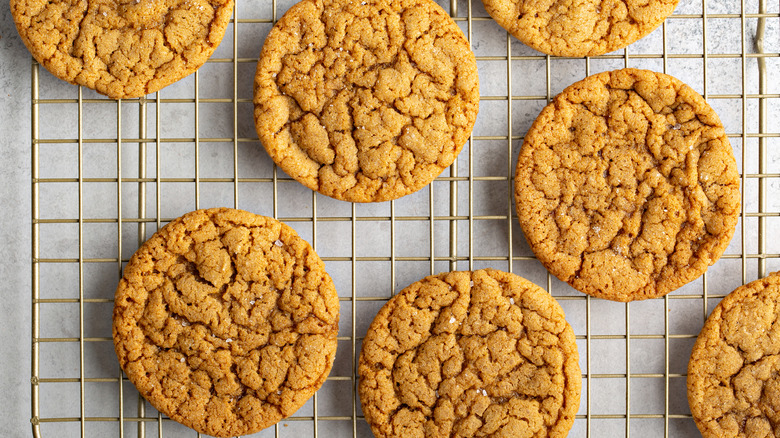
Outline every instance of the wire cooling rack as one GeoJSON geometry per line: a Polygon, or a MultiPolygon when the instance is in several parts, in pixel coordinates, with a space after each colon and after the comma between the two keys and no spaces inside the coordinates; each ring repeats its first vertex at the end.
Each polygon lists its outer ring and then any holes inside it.
{"type": "Polygon", "coordinates": [[[685,385],[687,357],[706,316],[727,292],[780,267],[780,194],[780,13],[776,0],[767,6],[766,0],[684,0],[664,25],[626,50],[594,58],[558,58],[540,55],[512,38],[489,18],[478,0],[443,3],[469,39],[477,56],[481,87],[480,113],[472,136],[455,163],[427,188],[394,202],[360,205],[341,202],[313,193],[277,170],[258,142],[252,119],[252,77],[263,38],[292,1],[239,0],[224,40],[212,59],[193,75],[150,96],[118,102],[56,80],[32,62],[32,428],[34,437],[190,437],[198,434],[162,416],[145,402],[121,373],[113,351],[110,328],[113,293],[124,263],[141,243],[166,222],[190,210],[215,206],[236,207],[282,219],[314,245],[335,281],[341,302],[341,320],[337,358],[331,375],[312,400],[290,418],[254,436],[265,437],[370,436],[356,393],[356,362],[365,330],[379,308],[393,293],[430,273],[490,267],[516,272],[545,288],[560,301],[577,336],[584,382],[581,404],[570,436],[699,436],[687,407],[685,385]],[[534,258],[513,215],[512,175],[524,134],[542,107],[561,89],[589,74],[624,67],[646,68],[675,75],[705,96],[723,120],[740,168],[743,207],[735,236],[724,256],[701,278],[663,298],[627,304],[588,298],[549,275],[534,258]]]}

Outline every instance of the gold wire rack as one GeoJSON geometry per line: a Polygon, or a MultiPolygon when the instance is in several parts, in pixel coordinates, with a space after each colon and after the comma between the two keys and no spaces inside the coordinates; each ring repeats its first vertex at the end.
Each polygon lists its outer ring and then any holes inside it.
{"type": "Polygon", "coordinates": [[[214,206],[236,207],[278,218],[293,226],[320,253],[339,290],[342,312],[338,355],[331,376],[310,402],[290,418],[253,436],[372,436],[362,416],[356,392],[356,364],[363,335],[375,313],[393,293],[426,275],[449,270],[492,267],[518,273],[542,286],[561,302],[577,336],[583,374],[582,402],[570,436],[699,436],[687,406],[685,383],[688,354],[703,321],[720,299],[736,287],[780,268],[780,244],[770,239],[780,228],[780,14],[778,2],[767,6],[766,0],[683,0],[673,15],[651,35],[621,51],[594,58],[561,58],[539,55],[512,38],[489,18],[478,0],[442,2],[472,43],[480,71],[481,93],[480,114],[472,136],[456,162],[426,189],[396,201],[377,204],[347,204],[311,192],[276,169],[258,142],[252,122],[252,76],[263,38],[292,1],[239,0],[224,40],[212,59],[193,75],[151,96],[118,102],[56,80],[33,62],[31,78],[32,152],[32,429],[34,437],[174,437],[199,435],[163,416],[143,400],[120,372],[113,350],[110,326],[113,293],[122,268],[138,245],[166,222],[190,210],[214,206]],[[523,134],[543,106],[562,88],[592,73],[624,67],[646,68],[675,75],[705,96],[723,119],[740,168],[743,208],[734,239],[722,259],[701,278],[663,298],[627,304],[590,299],[550,276],[534,258],[513,215],[512,175],[523,134]]]}

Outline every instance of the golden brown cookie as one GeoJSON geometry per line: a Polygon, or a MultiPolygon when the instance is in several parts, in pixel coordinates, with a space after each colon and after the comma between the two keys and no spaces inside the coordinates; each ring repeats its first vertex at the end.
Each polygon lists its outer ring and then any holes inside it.
{"type": "Polygon", "coordinates": [[[672,76],[644,70],[625,69],[591,76],[568,87],[540,113],[525,138],[516,168],[515,197],[518,217],[530,247],[541,262],[552,274],[579,290],[592,296],[619,301],[629,301],[662,296],[697,278],[721,256],[733,235],[739,212],[739,180],[733,153],[719,118],[699,94],[672,76]]]}
{"type": "Polygon", "coordinates": [[[189,213],[171,222],[152,236],[130,259],[116,292],[113,322],[113,339],[121,367],[142,395],[157,409],[173,419],[202,433],[222,437],[250,434],[273,424],[290,415],[303,405],[325,381],[335,357],[339,312],[338,296],[321,260],[307,243],[289,227],[273,219],[234,209],[208,209],[189,213]]]}
{"type": "Polygon", "coordinates": [[[560,0],[535,1],[529,0],[482,0],[486,10],[497,23],[522,42],[536,50],[552,55],[574,57],[599,55],[621,49],[649,34],[663,22],[674,10],[680,0],[586,0],[582,1],[560,0]]]}
{"type": "Polygon", "coordinates": [[[363,412],[376,437],[564,437],[572,426],[579,403],[581,379],[574,333],[557,302],[541,288],[516,275],[494,270],[481,270],[470,272],[451,272],[428,277],[407,287],[385,304],[374,319],[363,342],[359,363],[359,391],[363,412]]]}
{"type": "Polygon", "coordinates": [[[688,368],[687,384],[689,405],[696,424],[705,438],[738,437],[764,438],[780,436],[780,323],[780,273],[775,273],[738,288],[722,300],[708,318],[694,345],[688,368]]]}
{"type": "Polygon", "coordinates": [[[115,99],[139,97],[156,91],[192,73],[209,58],[222,39],[233,9],[234,0],[9,0],[12,14],[22,40],[37,61],[55,76],[71,83],[88,87],[115,99]]]}
{"type": "Polygon", "coordinates": [[[431,0],[305,0],[291,7],[273,28],[264,43],[255,75],[254,114],[259,138],[272,159],[289,175],[308,187],[333,198],[354,202],[375,202],[395,199],[418,190],[429,183],[454,161],[471,132],[477,114],[479,97],[476,60],[462,32],[444,10],[431,0]]]}

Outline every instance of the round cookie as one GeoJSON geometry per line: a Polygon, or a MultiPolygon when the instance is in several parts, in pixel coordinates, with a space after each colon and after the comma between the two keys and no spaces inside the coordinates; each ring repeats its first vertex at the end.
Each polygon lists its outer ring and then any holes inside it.
{"type": "Polygon", "coordinates": [[[777,272],[738,288],[722,300],[708,318],[695,343],[688,366],[687,384],[690,409],[697,426],[705,438],[726,437],[774,437],[780,435],[780,324],[776,324],[780,316],[780,273],[777,272]]]}
{"type": "Polygon", "coordinates": [[[113,339],[121,367],[138,390],[154,407],[174,420],[205,434],[222,437],[250,434],[269,426],[290,415],[303,405],[324,382],[332,366],[336,351],[339,311],[338,296],[321,260],[307,243],[288,226],[273,219],[238,210],[222,208],[191,212],[166,225],[141,246],[128,263],[116,292],[113,316],[113,339]]]}
{"type": "Polygon", "coordinates": [[[739,178],[733,153],[719,118],[699,94],[672,76],[644,70],[625,69],[591,76],[568,87],[542,110],[525,137],[516,168],[515,195],[517,214],[529,245],[543,265],[554,275],[580,291],[593,296],[618,301],[630,301],[662,296],[697,278],[721,256],[733,235],[740,209],[739,178]]]}
{"type": "Polygon", "coordinates": [[[479,95],[476,60],[463,33],[443,9],[431,0],[305,0],[291,7],[275,25],[265,41],[256,71],[254,90],[254,116],[259,139],[271,157],[284,172],[311,189],[336,199],[354,202],[377,202],[395,199],[419,190],[432,181],[454,161],[471,132],[478,110],[479,95]]]}
{"type": "Polygon", "coordinates": [[[581,377],[574,334],[559,304],[545,291],[519,276],[495,270],[481,270],[470,272],[451,272],[428,277],[407,287],[385,304],[374,319],[363,342],[359,362],[359,393],[364,415],[376,437],[462,437],[483,436],[564,437],[572,426],[579,404],[581,377]]]}
{"type": "Polygon", "coordinates": [[[139,97],[156,91],[194,72],[209,58],[222,39],[233,9],[234,0],[10,0],[11,12],[22,40],[37,61],[55,76],[70,83],[89,87],[113,99],[139,97]]]}
{"type": "Polygon", "coordinates": [[[534,49],[550,55],[572,57],[595,56],[621,49],[649,34],[661,24],[675,9],[680,0],[587,0],[583,1],[561,0],[534,1],[520,0],[483,0],[484,7],[497,23],[522,42],[534,49]]]}

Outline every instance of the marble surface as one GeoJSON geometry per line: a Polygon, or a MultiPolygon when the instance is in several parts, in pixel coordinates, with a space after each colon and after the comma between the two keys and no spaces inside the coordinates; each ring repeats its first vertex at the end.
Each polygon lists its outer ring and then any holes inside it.
{"type": "Polygon", "coordinates": [[[30,268],[31,246],[30,143],[30,56],[18,36],[6,1],[0,9],[0,182],[0,252],[0,277],[7,281],[1,288],[3,297],[0,303],[0,382],[0,410],[4,417],[0,424],[0,437],[25,437],[31,435],[30,420],[30,342],[31,272],[30,268]]]}
{"type": "MultiPolygon", "coordinates": [[[[672,419],[666,424],[659,414],[688,415],[683,377],[672,377],[666,394],[660,373],[683,374],[694,335],[721,296],[758,274],[756,258],[741,259],[739,255],[758,253],[755,217],[740,224],[725,257],[703,277],[673,293],[679,298],[626,304],[584,299],[579,293],[548,275],[537,261],[521,259],[508,264],[506,255],[531,256],[517,222],[505,216],[512,211],[509,183],[522,136],[550,96],[589,73],[631,66],[667,71],[708,96],[730,135],[741,173],[758,173],[758,140],[737,135],[758,132],[758,99],[741,100],[744,66],[746,93],[758,93],[755,57],[742,62],[741,19],[727,16],[707,19],[707,40],[701,18],[671,18],[666,23],[666,53],[671,55],[664,66],[664,36],[662,28],[630,47],[628,57],[621,51],[602,59],[545,59],[505,34],[491,19],[459,20],[462,30],[471,33],[480,73],[481,109],[473,135],[501,138],[511,131],[514,140],[483,138],[465,147],[455,166],[442,176],[475,176],[474,181],[436,181],[432,186],[395,202],[354,206],[315,194],[278,173],[256,140],[249,102],[238,102],[235,115],[232,104],[219,100],[233,98],[233,63],[209,63],[197,73],[163,90],[157,97],[216,99],[199,105],[197,123],[192,103],[163,102],[158,116],[154,103],[147,103],[143,113],[137,100],[116,104],[84,88],[82,97],[95,100],[83,104],[84,138],[94,140],[83,147],[84,177],[96,179],[84,186],[84,216],[95,221],[85,225],[81,246],[85,258],[97,260],[127,259],[138,246],[138,193],[146,191],[145,217],[163,221],[198,207],[235,206],[286,220],[324,256],[342,298],[341,337],[362,336],[382,301],[357,301],[353,312],[351,297],[381,299],[425,275],[450,269],[447,260],[429,261],[429,256],[473,256],[477,259],[458,261],[457,269],[492,267],[512,270],[549,289],[560,300],[578,337],[583,371],[589,363],[593,374],[619,376],[592,379],[590,406],[592,415],[624,415],[627,391],[631,397],[630,413],[656,415],[656,419],[631,419],[632,436],[658,437],[668,425],[669,436],[698,436],[691,419],[672,419]],[[112,179],[138,177],[142,148],[148,177],[165,179],[158,190],[154,182],[116,184],[112,179]],[[159,121],[161,143],[138,148],[139,129],[143,124],[152,139],[159,121]],[[593,335],[642,335],[637,339],[583,339],[588,331],[593,335]],[[430,215],[478,218],[471,220],[429,220],[430,215]],[[386,259],[390,253],[407,260],[391,265],[386,259]],[[409,218],[396,223],[392,234],[389,216],[409,218]],[[506,63],[506,53],[527,57],[506,63]],[[646,377],[625,379],[626,370],[646,377]],[[520,98],[507,105],[507,91],[520,98]],[[709,57],[706,63],[698,56],[706,47],[709,57]],[[353,270],[351,256],[363,258],[353,270]],[[665,344],[663,334],[679,335],[665,344]],[[128,221],[119,228],[115,222],[118,216],[128,221]],[[701,298],[705,282],[710,299],[701,298]],[[234,135],[249,141],[228,142],[234,135]],[[192,137],[202,138],[196,151],[192,137]],[[281,177],[274,189],[273,176],[281,177]],[[248,180],[233,184],[234,177],[248,180]]],[[[0,276],[6,280],[1,308],[0,409],[7,419],[0,422],[0,436],[30,436],[30,318],[31,260],[30,57],[17,35],[7,6],[0,13],[0,170],[3,183],[0,188],[0,276]]],[[[41,146],[41,178],[72,178],[78,175],[78,154],[72,139],[76,138],[77,104],[49,103],[40,106],[40,138],[54,141],[41,146]]],[[[256,58],[270,24],[242,21],[235,32],[232,24],[215,57],[221,59],[238,58],[256,58]]],[[[78,192],[72,183],[41,184],[41,219],[78,218],[78,192]]],[[[352,417],[350,380],[326,382],[315,409],[311,401],[297,415],[352,417]]],[[[77,298],[81,279],[72,264],[49,263],[41,267],[42,298],[77,298]]],[[[41,376],[70,378],[79,374],[79,349],[68,343],[47,343],[41,346],[41,376]]],[[[42,384],[40,406],[43,417],[80,416],[78,384],[42,384]]],[[[70,223],[41,226],[42,257],[54,259],[78,257],[78,229],[70,223]]],[[[85,298],[111,299],[120,269],[116,262],[97,262],[85,264],[81,284],[85,298]]],[[[42,305],[41,337],[78,337],[79,317],[72,304],[42,305]]],[[[119,406],[117,383],[95,382],[86,386],[86,416],[118,416],[119,406]]],[[[88,342],[84,352],[86,377],[117,378],[118,370],[110,342],[88,342]]],[[[87,303],[83,317],[85,336],[110,337],[110,304],[87,303]]],[[[78,91],[40,69],[40,98],[75,99],[78,91]]],[[[242,0],[236,5],[239,18],[271,18],[270,0],[242,0]]],[[[593,436],[620,436],[627,429],[623,419],[593,418],[589,429],[593,436]]],[[[769,4],[766,52],[780,52],[778,3],[769,4]]],[[[239,99],[250,99],[254,62],[238,62],[236,91],[239,99]]],[[[351,375],[351,341],[342,341],[332,376],[351,375]]],[[[277,429],[281,436],[312,436],[312,421],[287,421],[277,429]]],[[[767,212],[780,213],[780,178],[766,178],[767,212]]],[[[739,14],[741,2],[734,0],[707,0],[707,14],[739,14]]],[[[352,421],[319,421],[321,435],[351,436],[352,421]]],[[[43,436],[80,436],[79,422],[46,424],[43,436]]],[[[768,133],[780,133],[780,98],[767,98],[768,133]]],[[[758,178],[750,178],[745,185],[744,211],[758,212],[758,178]]],[[[780,138],[768,138],[768,173],[780,174],[780,138]]],[[[85,436],[118,436],[116,423],[88,422],[85,436]]],[[[137,416],[137,396],[130,384],[123,385],[124,416],[137,416]]],[[[769,93],[780,94],[780,63],[776,57],[769,59],[769,93]]],[[[702,1],[682,0],[675,14],[702,14],[702,1]]],[[[744,47],[751,54],[756,19],[746,19],[744,47]]],[[[165,421],[165,436],[196,436],[192,432],[165,421]]],[[[581,437],[588,433],[586,419],[579,418],[570,436],[581,437]]],[[[768,234],[780,233],[780,218],[767,218],[768,234]]],[[[780,254],[778,239],[769,239],[764,253],[780,254]]],[[[479,0],[471,3],[473,17],[487,17],[479,0]]],[[[768,258],[766,271],[780,269],[779,258],[768,258]]],[[[355,426],[359,436],[371,436],[360,418],[355,426]]],[[[467,17],[468,4],[460,0],[458,17],[467,17]]],[[[756,0],[746,1],[746,12],[757,12],[756,0]]],[[[124,434],[135,436],[135,423],[127,422],[124,434]]],[[[279,16],[293,0],[278,0],[279,16]]],[[[159,222],[149,222],[143,235],[150,236],[159,222]]],[[[152,421],[146,436],[156,436],[156,422],[152,421]]],[[[578,414],[588,413],[585,395],[578,414]]],[[[273,429],[257,435],[273,437],[273,429]]]]}

